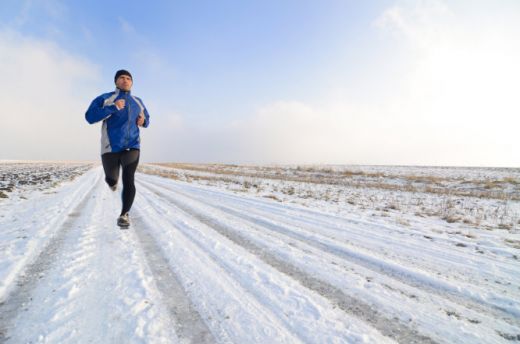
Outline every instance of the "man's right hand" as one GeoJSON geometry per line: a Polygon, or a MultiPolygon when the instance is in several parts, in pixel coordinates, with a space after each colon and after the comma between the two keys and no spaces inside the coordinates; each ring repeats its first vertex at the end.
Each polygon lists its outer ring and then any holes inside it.
{"type": "Polygon", "coordinates": [[[124,108],[125,106],[125,101],[124,99],[120,99],[116,101],[115,102],[114,104],[118,110],[120,110],[124,108]]]}

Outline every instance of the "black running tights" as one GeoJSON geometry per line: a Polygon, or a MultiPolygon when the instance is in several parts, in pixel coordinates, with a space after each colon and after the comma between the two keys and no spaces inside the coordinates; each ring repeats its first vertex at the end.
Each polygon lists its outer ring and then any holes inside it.
{"type": "Polygon", "coordinates": [[[120,166],[122,166],[122,179],[123,183],[122,198],[122,208],[121,215],[129,211],[130,210],[135,197],[136,189],[134,183],[134,176],[138,165],[140,153],[139,149],[132,149],[114,153],[106,153],[102,155],[102,162],[105,173],[105,180],[110,187],[117,184],[119,176],[120,166]]]}

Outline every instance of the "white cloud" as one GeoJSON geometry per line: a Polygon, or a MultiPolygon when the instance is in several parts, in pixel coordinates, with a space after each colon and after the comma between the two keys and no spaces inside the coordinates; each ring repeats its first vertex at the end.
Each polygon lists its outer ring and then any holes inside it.
{"type": "Polygon", "coordinates": [[[353,159],[349,151],[349,145],[357,139],[356,128],[360,124],[348,119],[354,111],[347,109],[340,111],[336,109],[317,109],[305,103],[296,101],[278,101],[259,109],[255,115],[245,120],[232,123],[229,129],[237,139],[241,151],[236,151],[237,159],[244,160],[260,161],[270,163],[338,162],[353,159]]]}
{"type": "Polygon", "coordinates": [[[303,101],[280,101],[268,104],[246,118],[217,128],[207,129],[193,127],[187,132],[178,132],[177,144],[183,147],[185,155],[179,155],[195,161],[300,163],[359,163],[382,164],[513,166],[520,166],[518,131],[520,127],[520,104],[517,100],[517,84],[520,79],[520,59],[519,22],[510,16],[508,22],[504,22],[503,11],[495,10],[496,17],[482,23],[480,19],[488,14],[485,8],[470,15],[441,1],[424,1],[420,2],[401,2],[385,11],[376,21],[376,25],[395,43],[395,47],[404,48],[409,55],[400,80],[379,79],[379,82],[399,86],[389,94],[387,87],[366,97],[370,102],[356,103],[340,99],[333,104],[319,106],[303,101]]]}
{"type": "MultiPolygon", "coordinates": [[[[520,106],[517,100],[517,84],[520,77],[520,66],[517,62],[520,58],[520,17],[515,18],[508,14],[511,10],[506,7],[497,10],[496,4],[474,3],[463,7],[450,7],[442,1],[424,1],[415,3],[403,2],[386,10],[376,22],[379,27],[392,34],[395,43],[405,43],[411,57],[401,92],[387,105],[395,113],[409,121],[408,134],[414,138],[413,144],[428,155],[430,163],[441,164],[499,165],[520,166],[520,143],[516,138],[515,128],[520,127],[520,106]]],[[[418,161],[425,158],[414,156],[418,161]]]]}
{"type": "Polygon", "coordinates": [[[366,163],[367,161],[385,163],[396,163],[402,156],[402,149],[406,146],[406,142],[395,134],[395,126],[401,124],[394,119],[380,117],[381,110],[374,107],[356,107],[351,104],[339,103],[323,107],[314,106],[298,101],[278,101],[259,108],[252,116],[215,127],[208,127],[202,124],[167,125],[166,123],[156,124],[163,133],[168,131],[169,135],[156,135],[154,130],[153,138],[144,145],[150,160],[168,160],[206,162],[249,163],[366,163]]]}
{"type": "Polygon", "coordinates": [[[141,130],[141,141],[142,161],[171,161],[180,159],[183,155],[186,149],[186,144],[190,139],[191,132],[187,130],[182,116],[176,113],[169,111],[167,106],[162,106],[158,103],[152,102],[150,106],[146,104],[147,108],[150,113],[150,127],[141,130]]]}
{"type": "Polygon", "coordinates": [[[0,137],[0,144],[3,148],[1,158],[22,159],[90,159],[97,158],[99,135],[99,128],[89,127],[84,118],[84,114],[89,103],[98,93],[100,77],[97,66],[82,58],[74,55],[51,42],[38,40],[24,36],[12,31],[2,31],[0,37],[0,101],[4,115],[2,117],[2,133],[0,137]]]}

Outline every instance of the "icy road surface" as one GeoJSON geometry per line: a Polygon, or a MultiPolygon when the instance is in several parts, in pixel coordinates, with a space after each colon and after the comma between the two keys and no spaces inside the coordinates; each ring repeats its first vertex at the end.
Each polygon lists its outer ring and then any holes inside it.
{"type": "Polygon", "coordinates": [[[15,343],[484,343],[508,343],[520,341],[520,262],[511,256],[512,248],[504,246],[503,252],[492,242],[479,242],[480,252],[476,251],[473,243],[461,243],[441,233],[425,235],[398,226],[330,215],[306,208],[143,174],[137,174],[137,196],[131,213],[132,227],[121,231],[115,224],[120,208],[120,189],[114,193],[104,184],[102,167],[96,167],[52,193],[43,193],[26,200],[3,200],[0,211],[0,342],[15,343]]]}

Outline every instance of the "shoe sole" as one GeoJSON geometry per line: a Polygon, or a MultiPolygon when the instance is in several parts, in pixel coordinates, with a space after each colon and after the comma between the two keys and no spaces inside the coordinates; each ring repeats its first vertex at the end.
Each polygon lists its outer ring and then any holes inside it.
{"type": "Polygon", "coordinates": [[[128,228],[130,225],[130,223],[119,223],[118,221],[117,226],[124,228],[128,228]]]}

